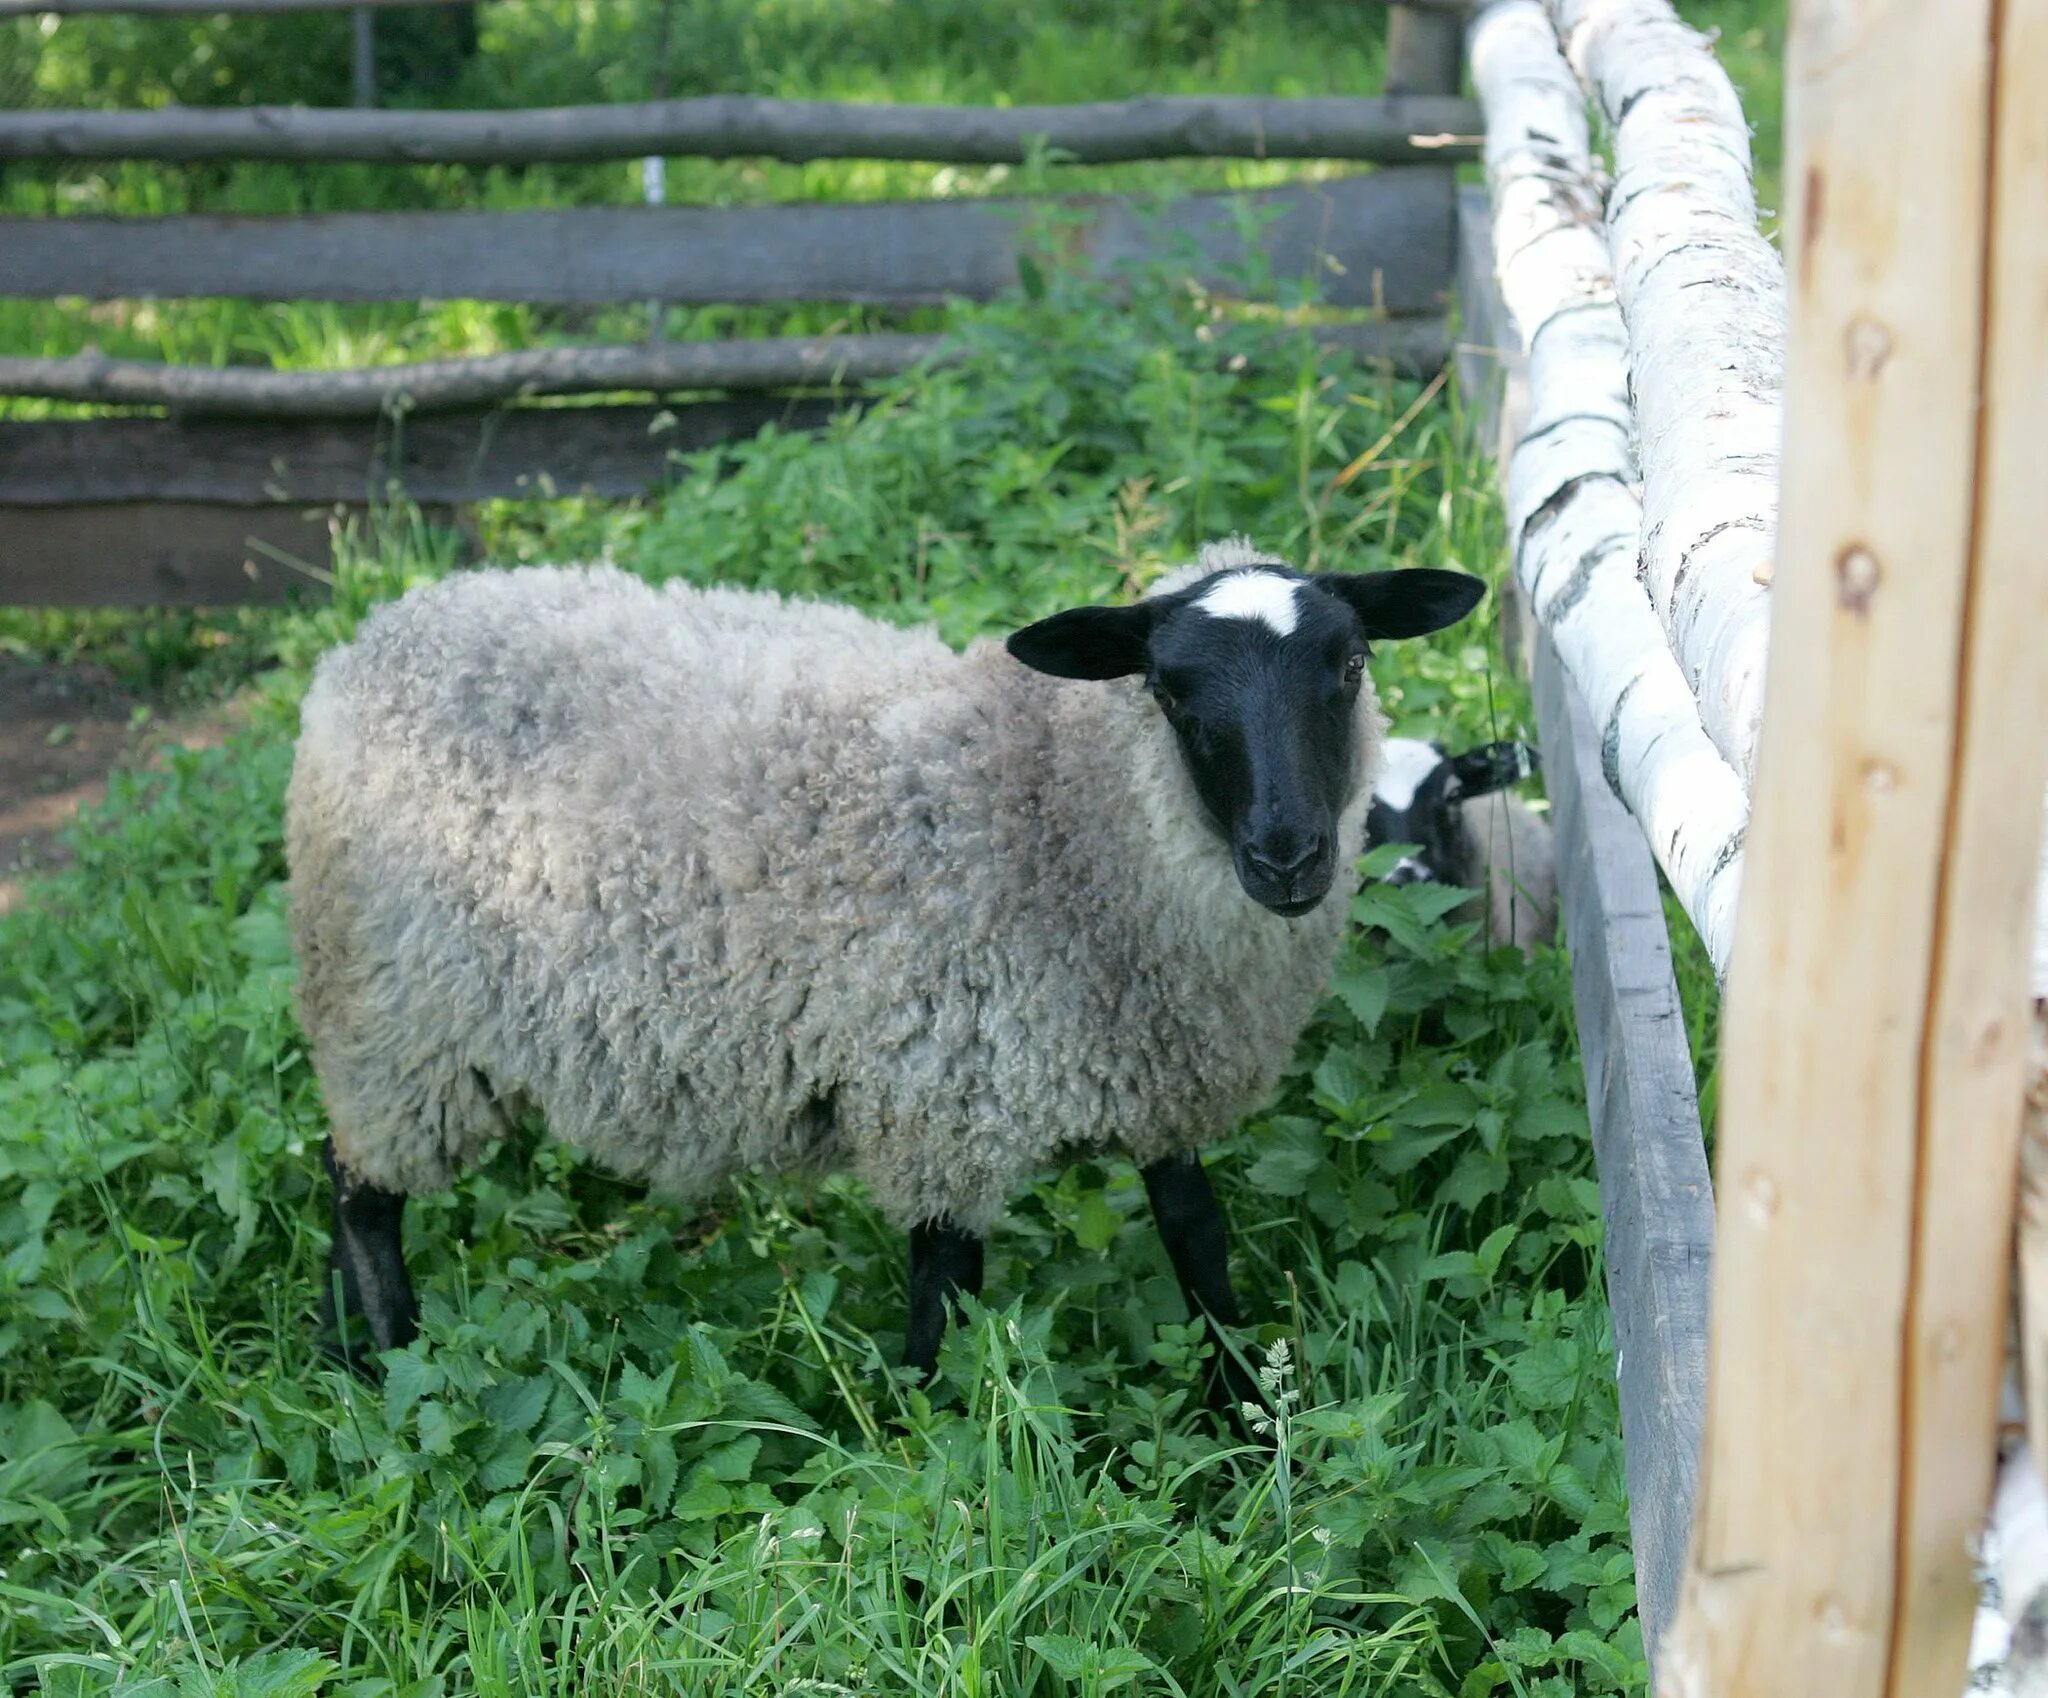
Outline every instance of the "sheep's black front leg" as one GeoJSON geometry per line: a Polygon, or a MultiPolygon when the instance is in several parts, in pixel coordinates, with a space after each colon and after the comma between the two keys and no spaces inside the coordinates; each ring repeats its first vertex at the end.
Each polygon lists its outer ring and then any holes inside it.
{"type": "Polygon", "coordinates": [[[405,1346],[417,1333],[417,1306],[403,1259],[400,1239],[404,1194],[383,1191],[352,1175],[336,1161],[331,1141],[324,1148],[324,1161],[333,1185],[333,1231],[328,1309],[332,1306],[332,1278],[338,1275],[342,1290],[342,1316],[333,1316],[343,1357],[358,1366],[370,1350],[379,1351],[405,1346]]]}
{"type": "Polygon", "coordinates": [[[979,1296],[984,1270],[983,1240],[942,1220],[913,1227],[910,1237],[909,1306],[904,1361],[927,1382],[933,1375],[948,1311],[956,1294],[979,1296]]]}
{"type": "Polygon", "coordinates": [[[1202,1315],[1209,1323],[1216,1350],[1208,1387],[1212,1403],[1232,1409],[1245,1402],[1264,1403],[1255,1383],[1235,1357],[1220,1329],[1241,1326],[1239,1305],[1229,1277],[1226,1222],[1198,1154],[1186,1153],[1159,1160],[1141,1169],[1158,1229],[1191,1313],[1202,1315]]]}

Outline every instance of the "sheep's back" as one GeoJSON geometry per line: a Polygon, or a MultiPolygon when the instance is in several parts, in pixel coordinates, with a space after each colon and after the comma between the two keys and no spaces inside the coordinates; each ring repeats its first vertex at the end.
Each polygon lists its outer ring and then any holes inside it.
{"type": "Polygon", "coordinates": [[[818,1095],[834,1023],[810,1005],[863,921],[840,887],[855,840],[876,830],[871,718],[879,703],[956,663],[939,642],[838,609],[734,591],[654,590],[616,571],[542,570],[467,575],[418,592],[371,616],[355,642],[324,660],[306,700],[287,823],[305,1016],[340,1141],[365,1176],[411,1189],[436,1186],[498,1128],[504,1104],[537,1100],[556,1132],[631,1174],[690,1191],[745,1160],[787,1167],[834,1156],[831,1106],[818,1095]]]}

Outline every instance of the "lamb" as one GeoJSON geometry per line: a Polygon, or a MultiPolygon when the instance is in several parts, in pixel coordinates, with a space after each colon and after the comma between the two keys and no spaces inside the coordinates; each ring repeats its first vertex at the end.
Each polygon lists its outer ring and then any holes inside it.
{"type": "Polygon", "coordinates": [[[853,1170],[911,1240],[906,1362],[929,1375],[954,1293],[979,1293],[983,1235],[1025,1177],[1071,1151],[1120,1150],[1136,1161],[1192,1311],[1235,1326],[1222,1218],[1197,1154],[1267,1096],[1323,990],[1347,911],[1384,724],[1365,664],[1368,640],[1418,635],[1461,619],[1484,593],[1478,579],[1437,569],[1307,576],[1235,539],[1211,546],[1134,605],[1075,608],[962,652],[842,608],[743,591],[648,584],[608,567],[461,574],[384,607],[320,664],[305,700],[285,820],[300,1013],[327,1105],[341,1307],[382,1351],[414,1337],[417,1311],[398,1245],[404,1195],[441,1188],[525,1107],[620,1174],[687,1197],[739,1171],[853,1170]]]}
{"type": "Polygon", "coordinates": [[[1413,844],[1419,852],[1401,859],[1387,877],[1390,883],[1442,882],[1484,893],[1451,914],[1456,922],[1484,921],[1480,935],[1488,948],[1510,943],[1524,951],[1556,937],[1557,915],[1555,851],[1549,824],[1525,803],[1505,792],[1535,769],[1533,751],[1515,742],[1496,742],[1452,756],[1435,743],[1390,737],[1368,814],[1367,845],[1413,844]]]}

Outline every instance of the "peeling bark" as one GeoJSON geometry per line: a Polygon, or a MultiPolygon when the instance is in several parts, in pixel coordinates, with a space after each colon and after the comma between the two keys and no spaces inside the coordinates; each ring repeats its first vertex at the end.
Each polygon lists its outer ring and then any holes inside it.
{"type": "Polygon", "coordinates": [[[1778,499],[1786,280],[1777,252],[1758,230],[1747,126],[1739,101],[1705,38],[1678,20],[1667,0],[1547,0],[1565,52],[1612,129],[1615,173],[1607,204],[1607,239],[1628,342],[1644,507],[1641,571],[1711,737],[1747,785],[1762,709],[1778,499]]]}
{"type": "Polygon", "coordinates": [[[1471,60],[1487,121],[1486,158],[1501,294],[1529,350],[1530,419],[1508,470],[1508,525],[1518,578],[1599,727],[1607,777],[1638,821],[1719,971],[1726,970],[1748,811],[1741,780],[1706,735],[1697,703],[1636,572],[1645,513],[1635,490],[1627,336],[1617,299],[1592,163],[1584,101],[1540,0],[1501,0],[1480,15],[1471,32],[1471,60]]]}

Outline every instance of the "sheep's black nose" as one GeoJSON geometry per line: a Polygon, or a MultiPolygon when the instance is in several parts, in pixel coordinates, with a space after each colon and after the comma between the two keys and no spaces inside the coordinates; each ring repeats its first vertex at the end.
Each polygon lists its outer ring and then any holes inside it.
{"type": "Polygon", "coordinates": [[[1384,876],[1384,882],[1391,885],[1400,886],[1434,881],[1433,871],[1421,859],[1405,855],[1384,876]]]}
{"type": "Polygon", "coordinates": [[[1298,851],[1284,847],[1285,840],[1270,842],[1265,847],[1246,845],[1245,860],[1257,874],[1280,885],[1288,884],[1295,875],[1313,866],[1326,852],[1326,841],[1320,834],[1302,840],[1298,851]]]}

